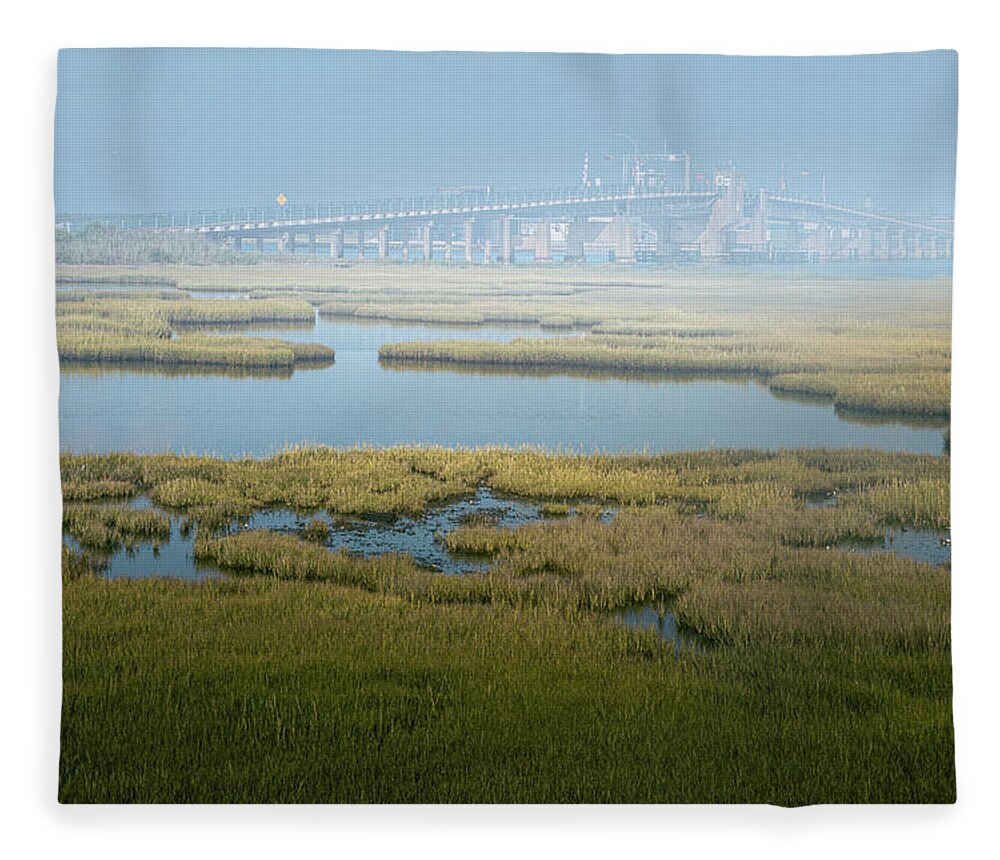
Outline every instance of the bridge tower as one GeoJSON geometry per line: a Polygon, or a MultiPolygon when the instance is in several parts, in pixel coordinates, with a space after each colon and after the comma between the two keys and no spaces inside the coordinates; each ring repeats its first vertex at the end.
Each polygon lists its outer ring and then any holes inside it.
{"type": "Polygon", "coordinates": [[[717,171],[715,178],[715,185],[722,193],[713,204],[708,221],[698,240],[701,256],[710,259],[721,257],[725,251],[722,232],[741,218],[744,204],[744,181],[742,176],[734,171],[717,171]]]}

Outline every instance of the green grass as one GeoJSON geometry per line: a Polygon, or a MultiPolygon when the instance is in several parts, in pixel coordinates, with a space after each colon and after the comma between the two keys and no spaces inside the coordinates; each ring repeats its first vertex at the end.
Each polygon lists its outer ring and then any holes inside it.
{"type": "Polygon", "coordinates": [[[442,448],[338,449],[294,448],[268,459],[225,460],[200,456],[115,454],[61,456],[64,491],[73,498],[127,497],[141,492],[149,494],[157,504],[214,521],[274,506],[352,516],[361,514],[416,515],[431,505],[459,498],[484,484],[496,492],[561,504],[585,501],[622,505],[681,504],[726,518],[802,514],[806,495],[848,490],[847,500],[857,498],[855,516],[868,515],[876,522],[940,528],[950,523],[949,458],[867,450],[799,450],[768,452],[717,450],[650,455],[557,455],[530,449],[448,449],[442,448]]]}
{"type": "Polygon", "coordinates": [[[124,545],[134,545],[141,542],[160,542],[170,538],[170,519],[163,514],[149,510],[91,505],[66,505],[63,512],[63,528],[66,533],[74,537],[84,549],[109,553],[124,545]]]}
{"type": "Polygon", "coordinates": [[[955,795],[948,650],[869,651],[866,647],[818,648],[814,644],[726,646],[676,660],[673,649],[650,633],[626,630],[601,615],[485,605],[437,605],[323,583],[253,579],[193,585],[167,581],[107,581],[83,576],[64,587],[64,674],[59,797],[62,802],[347,802],[490,802],[895,803],[951,803],[955,795]]]}

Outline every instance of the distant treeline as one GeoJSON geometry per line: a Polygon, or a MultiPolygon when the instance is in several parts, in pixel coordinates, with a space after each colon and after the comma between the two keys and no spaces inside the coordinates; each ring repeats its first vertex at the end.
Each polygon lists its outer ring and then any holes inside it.
{"type": "Polygon", "coordinates": [[[228,246],[195,235],[124,229],[95,222],[73,232],[57,228],[55,236],[56,262],[63,264],[116,264],[125,265],[148,264],[222,264],[253,261],[254,255],[241,253],[228,246]]]}

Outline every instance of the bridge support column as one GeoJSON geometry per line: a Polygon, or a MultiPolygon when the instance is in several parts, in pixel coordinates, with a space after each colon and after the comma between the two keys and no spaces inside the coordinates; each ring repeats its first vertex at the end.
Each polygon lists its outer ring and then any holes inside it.
{"type": "Polygon", "coordinates": [[[751,243],[754,247],[754,252],[761,252],[766,250],[767,238],[767,220],[766,207],[767,195],[765,189],[760,189],[757,207],[752,217],[751,226],[751,243]]]}
{"type": "Polygon", "coordinates": [[[424,223],[422,230],[422,250],[424,263],[432,261],[433,251],[432,231],[430,223],[424,223]]]}
{"type": "Polygon", "coordinates": [[[402,248],[402,258],[404,262],[409,262],[409,239],[408,237],[403,241],[402,248]]]}
{"type": "Polygon", "coordinates": [[[674,246],[673,223],[669,218],[664,217],[657,220],[654,225],[656,232],[656,255],[657,259],[665,259],[671,257],[674,251],[674,246]]]}
{"type": "Polygon", "coordinates": [[[583,250],[587,219],[578,217],[569,224],[565,255],[565,261],[578,261],[583,260],[584,256],[584,250],[583,250]]]}
{"type": "Polygon", "coordinates": [[[291,241],[292,247],[292,251],[294,251],[294,236],[288,233],[283,233],[278,236],[277,241],[277,254],[280,256],[285,255],[288,251],[288,246],[291,241]]]}
{"type": "Polygon", "coordinates": [[[616,242],[615,255],[616,261],[620,263],[631,263],[635,261],[635,257],[632,227],[630,219],[624,216],[617,216],[616,242]]]}
{"type": "Polygon", "coordinates": [[[486,238],[484,245],[484,264],[488,265],[492,263],[492,250],[491,243],[489,238],[486,238]]]}
{"type": "Polygon", "coordinates": [[[378,256],[380,260],[385,260],[388,256],[388,244],[389,232],[388,227],[381,227],[378,232],[378,256]]]}
{"type": "Polygon", "coordinates": [[[255,249],[257,253],[263,255],[264,253],[264,237],[258,236],[255,241],[255,249]]]}
{"type": "Polygon", "coordinates": [[[357,246],[357,260],[362,262],[365,258],[365,232],[363,228],[359,227],[358,229],[357,246]]]}
{"type": "Polygon", "coordinates": [[[885,227],[880,231],[880,238],[879,257],[885,261],[891,257],[889,228],[885,227]]]}
{"type": "Polygon", "coordinates": [[[469,218],[464,222],[464,254],[465,262],[471,263],[473,258],[473,219],[469,218]]]}
{"type": "Polygon", "coordinates": [[[502,252],[501,256],[502,262],[508,264],[513,263],[513,249],[511,216],[503,216],[502,221],[502,252]]]}
{"type": "Polygon", "coordinates": [[[547,220],[543,220],[536,225],[534,238],[535,240],[535,260],[541,262],[547,262],[551,260],[551,231],[550,224],[547,220]]]}
{"type": "Polygon", "coordinates": [[[342,260],[344,255],[343,246],[343,233],[339,230],[335,230],[330,237],[330,255],[333,260],[342,260]]]}
{"type": "Polygon", "coordinates": [[[445,241],[444,256],[445,262],[450,262],[452,258],[452,239],[450,233],[449,233],[445,241]]]}
{"type": "Polygon", "coordinates": [[[870,259],[872,255],[873,245],[872,235],[870,229],[863,227],[858,231],[857,255],[859,259],[870,259]]]}

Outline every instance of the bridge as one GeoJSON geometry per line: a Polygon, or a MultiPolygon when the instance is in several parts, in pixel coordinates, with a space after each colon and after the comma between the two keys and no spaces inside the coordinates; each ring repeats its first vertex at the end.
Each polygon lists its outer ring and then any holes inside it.
{"type": "Polygon", "coordinates": [[[259,253],[289,254],[304,250],[317,255],[325,247],[334,261],[347,259],[345,248],[352,248],[351,259],[462,259],[467,262],[513,262],[516,255],[530,254],[538,261],[583,259],[594,252],[624,262],[686,255],[704,259],[834,259],[951,258],[953,225],[903,215],[877,212],[765,191],[748,192],[740,173],[717,170],[712,190],[631,187],[614,190],[560,189],[539,192],[495,194],[489,188],[476,193],[373,202],[186,212],[136,216],[60,216],[57,220],[70,225],[96,220],[127,229],[198,235],[222,241],[244,251],[247,240],[259,253]]]}

